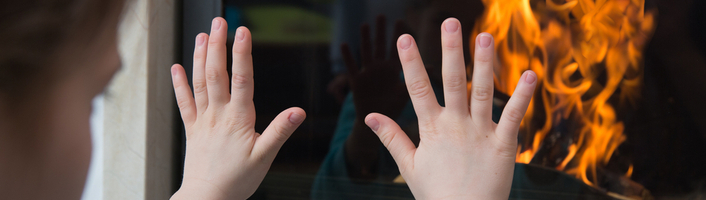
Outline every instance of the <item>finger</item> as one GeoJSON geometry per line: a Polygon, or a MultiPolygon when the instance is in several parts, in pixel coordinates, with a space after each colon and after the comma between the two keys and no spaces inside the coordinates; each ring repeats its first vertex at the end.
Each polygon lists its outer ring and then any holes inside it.
{"type": "Polygon", "coordinates": [[[211,33],[208,43],[208,49],[205,67],[205,73],[208,95],[209,105],[223,104],[228,101],[230,95],[228,91],[229,86],[228,81],[228,77],[226,68],[227,62],[226,51],[227,29],[227,25],[224,19],[220,17],[213,18],[211,33]]]}
{"type": "Polygon", "coordinates": [[[481,33],[475,38],[476,45],[472,78],[471,101],[470,100],[471,112],[471,116],[474,122],[480,127],[492,125],[492,103],[494,82],[493,81],[493,68],[494,46],[493,37],[487,33],[481,33]]]}
{"type": "Polygon", "coordinates": [[[371,44],[370,32],[370,28],[368,24],[365,24],[361,26],[361,50],[360,48],[361,54],[362,66],[369,66],[372,61],[372,53],[373,55],[371,44]]]}
{"type": "Polygon", "coordinates": [[[442,39],[442,71],[445,105],[450,112],[455,113],[459,116],[469,116],[468,108],[469,110],[467,95],[467,82],[465,70],[465,64],[463,52],[463,42],[460,22],[454,18],[449,18],[441,25],[442,39]]]}
{"type": "Polygon", "coordinates": [[[194,51],[193,66],[193,75],[192,80],[194,92],[194,96],[196,105],[197,113],[203,113],[208,106],[208,97],[207,86],[205,78],[205,66],[207,54],[207,50],[208,46],[207,42],[205,42],[209,40],[209,35],[205,33],[199,33],[196,38],[196,43],[194,51]]]}
{"type": "Polygon", "coordinates": [[[432,88],[425,68],[414,40],[411,35],[406,34],[399,37],[397,45],[401,63],[403,68],[405,83],[416,113],[420,121],[437,116],[441,108],[437,101],[432,88]]]}
{"type": "Polygon", "coordinates": [[[375,42],[374,55],[374,59],[379,60],[384,60],[385,56],[386,48],[385,44],[386,42],[386,19],[384,15],[379,15],[376,19],[376,35],[375,42]]]}
{"type": "Polygon", "coordinates": [[[354,76],[352,75],[358,74],[358,67],[356,64],[350,49],[349,44],[345,43],[341,45],[341,51],[345,66],[349,75],[350,76],[354,76]]]}
{"type": "Polygon", "coordinates": [[[299,126],[304,121],[306,114],[302,108],[294,107],[281,112],[270,124],[263,132],[261,136],[256,141],[253,147],[252,156],[265,160],[267,162],[272,162],[280,148],[291,135],[299,126]]]}
{"type": "Polygon", "coordinates": [[[537,77],[535,73],[531,71],[526,71],[519,81],[513,94],[503,110],[496,132],[501,139],[508,142],[516,142],[519,128],[532,97],[537,83],[537,77]]]}
{"type": "Polygon", "coordinates": [[[415,146],[404,131],[399,126],[395,121],[384,115],[377,113],[371,113],[365,117],[365,122],[379,138],[383,144],[388,150],[397,164],[400,170],[400,173],[404,175],[406,170],[413,168],[414,153],[417,151],[415,146]]]}
{"type": "Polygon", "coordinates": [[[196,119],[196,107],[192,93],[190,88],[188,84],[188,80],[185,72],[182,66],[178,64],[174,64],[171,68],[172,77],[176,100],[181,114],[182,119],[186,127],[190,127],[196,119]]]}
{"type": "Polygon", "coordinates": [[[251,34],[247,27],[240,27],[236,30],[236,34],[234,40],[232,52],[233,59],[232,68],[232,82],[230,99],[232,103],[236,103],[242,107],[246,107],[253,104],[254,83],[253,76],[253,64],[251,52],[252,49],[251,34]]]}

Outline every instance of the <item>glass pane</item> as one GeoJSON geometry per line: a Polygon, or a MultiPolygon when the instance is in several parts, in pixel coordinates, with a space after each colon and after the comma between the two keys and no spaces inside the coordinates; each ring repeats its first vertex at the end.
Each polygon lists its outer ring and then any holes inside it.
{"type": "Polygon", "coordinates": [[[706,188],[706,133],[706,106],[702,103],[706,96],[706,51],[704,1],[626,0],[601,1],[587,0],[513,0],[509,1],[487,0],[233,0],[225,2],[225,16],[233,32],[240,24],[252,29],[255,78],[255,104],[258,112],[256,130],[262,131],[277,114],[288,107],[298,106],[307,111],[307,119],[281,149],[267,176],[252,199],[413,199],[388,152],[360,120],[369,112],[379,112],[395,118],[413,140],[418,141],[417,121],[400,74],[400,65],[392,48],[399,33],[409,33],[415,38],[442,106],[440,25],[447,17],[457,17],[462,23],[468,71],[472,72],[471,42],[476,34],[485,30],[496,37],[497,60],[494,116],[497,120],[521,73],[529,68],[537,72],[541,81],[533,100],[532,111],[526,116],[521,129],[511,199],[590,199],[619,198],[694,199],[703,198],[706,188]],[[356,62],[347,64],[344,59],[347,54],[356,62]],[[358,69],[354,75],[348,68],[358,69]]]}

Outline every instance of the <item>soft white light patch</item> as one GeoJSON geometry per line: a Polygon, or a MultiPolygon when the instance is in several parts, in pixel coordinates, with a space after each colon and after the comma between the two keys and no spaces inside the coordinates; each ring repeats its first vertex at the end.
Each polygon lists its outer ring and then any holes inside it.
{"type": "Polygon", "coordinates": [[[92,143],[92,155],[87,179],[82,196],[82,200],[98,200],[103,199],[103,151],[104,115],[104,97],[102,94],[93,99],[92,105],[93,107],[90,120],[92,143]]]}

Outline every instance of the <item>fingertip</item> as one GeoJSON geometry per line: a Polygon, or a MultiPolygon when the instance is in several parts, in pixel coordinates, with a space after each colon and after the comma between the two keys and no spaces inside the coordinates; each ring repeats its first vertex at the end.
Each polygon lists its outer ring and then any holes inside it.
{"type": "Polygon", "coordinates": [[[478,34],[479,38],[480,36],[484,36],[488,37],[493,38],[492,34],[486,32],[482,32],[478,34]]]}
{"type": "Polygon", "coordinates": [[[408,34],[402,34],[398,39],[398,49],[402,50],[406,50],[409,49],[412,43],[412,36],[408,34]]]}
{"type": "Polygon", "coordinates": [[[291,112],[289,118],[290,123],[294,124],[298,124],[297,125],[303,122],[305,118],[306,117],[302,115],[295,112],[291,112]]]}
{"type": "Polygon", "coordinates": [[[375,113],[371,113],[367,115],[365,119],[365,123],[373,132],[377,133],[378,130],[380,126],[380,122],[376,119],[379,114],[375,113]]]}
{"type": "Polygon", "coordinates": [[[299,107],[292,107],[288,109],[291,110],[293,112],[300,112],[301,114],[305,114],[305,110],[299,107]]]}
{"type": "Polygon", "coordinates": [[[292,112],[300,115],[304,117],[306,117],[306,113],[305,110],[299,107],[291,107],[293,108],[289,108],[290,112],[292,112]]]}
{"type": "Polygon", "coordinates": [[[444,28],[446,32],[450,33],[454,33],[459,30],[460,24],[460,22],[455,18],[451,17],[449,18],[448,18],[442,23],[444,28]]]}
{"type": "Polygon", "coordinates": [[[365,118],[364,120],[366,121],[371,120],[378,120],[378,121],[382,120],[387,117],[388,116],[386,116],[382,114],[373,112],[374,113],[369,113],[365,118]]]}
{"type": "Polygon", "coordinates": [[[478,34],[476,42],[480,48],[489,48],[493,42],[494,39],[492,35],[486,32],[481,32],[483,33],[478,34]]]}
{"type": "Polygon", "coordinates": [[[365,120],[366,121],[370,120],[369,119],[374,117],[377,113],[368,113],[370,114],[366,115],[365,120]]]}
{"type": "Polygon", "coordinates": [[[204,32],[200,32],[202,33],[197,34],[196,39],[197,41],[197,45],[199,46],[203,44],[198,44],[200,42],[197,40],[202,39],[202,41],[204,45],[206,40],[207,42],[209,35],[209,34],[204,32]]]}
{"type": "Polygon", "coordinates": [[[494,60],[494,53],[495,55],[494,46],[494,40],[492,35],[488,33],[484,32],[477,35],[475,39],[475,46],[474,61],[478,64],[484,63],[492,68],[494,60]]]}
{"type": "Polygon", "coordinates": [[[241,26],[236,29],[236,34],[235,36],[236,42],[243,42],[246,38],[246,36],[248,36],[250,32],[248,28],[244,26],[241,26]]]}
{"type": "Polygon", "coordinates": [[[233,51],[234,53],[247,54],[251,53],[251,39],[252,37],[248,28],[244,26],[239,26],[236,30],[235,38],[233,47],[233,51]]]}
{"type": "Polygon", "coordinates": [[[533,84],[535,83],[537,79],[537,75],[532,70],[528,70],[524,72],[525,76],[524,78],[525,82],[529,84],[533,84]]]}
{"type": "Polygon", "coordinates": [[[293,108],[288,109],[290,113],[288,119],[292,124],[300,125],[305,119],[306,118],[306,114],[304,110],[301,108],[297,107],[293,107],[293,108]]]}
{"type": "Polygon", "coordinates": [[[215,17],[212,21],[212,30],[220,30],[222,26],[223,25],[225,20],[221,17],[215,17]]]}
{"type": "Polygon", "coordinates": [[[444,19],[444,23],[451,22],[460,22],[457,18],[453,17],[451,17],[447,18],[445,21],[444,19]]]}
{"type": "Polygon", "coordinates": [[[195,39],[196,43],[196,47],[202,46],[205,42],[205,35],[208,35],[204,33],[201,33],[197,34],[197,35],[195,39]]]}
{"type": "Polygon", "coordinates": [[[173,77],[177,75],[179,70],[182,66],[181,65],[177,63],[178,64],[173,64],[171,68],[171,72],[173,77]]]}
{"type": "Polygon", "coordinates": [[[242,42],[244,38],[244,34],[242,29],[240,28],[239,27],[236,31],[236,36],[235,34],[236,42],[242,42]]]}

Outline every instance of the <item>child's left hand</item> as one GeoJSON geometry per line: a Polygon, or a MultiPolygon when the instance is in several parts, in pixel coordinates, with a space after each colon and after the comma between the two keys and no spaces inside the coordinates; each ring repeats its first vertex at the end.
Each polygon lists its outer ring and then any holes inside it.
{"type": "Polygon", "coordinates": [[[194,56],[193,84],[195,93],[193,97],[182,65],[176,64],[171,69],[177,101],[186,130],[186,154],[184,170],[184,179],[181,187],[171,199],[245,199],[253,194],[262,181],[281,146],[301,123],[305,118],[305,112],[300,108],[290,108],[279,114],[261,134],[254,131],[255,118],[255,110],[253,102],[253,77],[251,47],[251,34],[246,27],[237,28],[233,49],[233,77],[229,84],[226,68],[227,57],[226,53],[227,25],[223,18],[214,18],[210,36],[204,33],[197,35],[194,56]]]}

